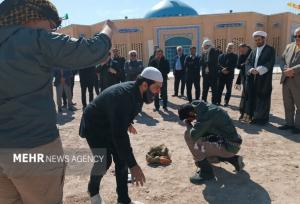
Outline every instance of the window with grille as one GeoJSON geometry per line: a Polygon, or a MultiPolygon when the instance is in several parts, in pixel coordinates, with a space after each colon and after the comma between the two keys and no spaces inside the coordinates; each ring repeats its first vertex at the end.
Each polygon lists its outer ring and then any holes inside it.
{"type": "Polygon", "coordinates": [[[216,38],[214,42],[216,48],[220,48],[219,49],[223,51],[221,52],[225,52],[227,44],[227,39],[223,38],[216,38]]]}
{"type": "Polygon", "coordinates": [[[243,43],[244,43],[244,38],[242,37],[236,37],[232,38],[232,43],[234,43],[234,51],[237,55],[238,53],[238,46],[243,43]]]}

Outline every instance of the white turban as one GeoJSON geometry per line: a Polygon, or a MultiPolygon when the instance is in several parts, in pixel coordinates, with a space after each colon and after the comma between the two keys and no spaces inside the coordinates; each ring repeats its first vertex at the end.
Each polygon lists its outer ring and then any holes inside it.
{"type": "Polygon", "coordinates": [[[263,31],[257,31],[255,32],[254,32],[252,36],[253,36],[253,38],[257,36],[267,37],[267,33],[263,31]]]}
{"type": "Polygon", "coordinates": [[[128,55],[135,54],[137,54],[137,51],[136,50],[132,50],[128,52],[128,55]]]}
{"type": "Polygon", "coordinates": [[[207,39],[203,41],[202,46],[203,47],[207,46],[208,44],[211,48],[213,45],[213,44],[211,40],[207,39]]]}

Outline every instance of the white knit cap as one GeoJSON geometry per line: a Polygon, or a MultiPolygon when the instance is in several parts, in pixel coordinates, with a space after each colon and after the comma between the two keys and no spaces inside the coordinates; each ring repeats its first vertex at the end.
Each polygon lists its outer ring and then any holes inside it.
{"type": "Polygon", "coordinates": [[[158,82],[163,82],[163,78],[161,72],[157,69],[153,67],[146,67],[143,71],[140,76],[142,76],[144,78],[152,80],[158,82]]]}
{"type": "Polygon", "coordinates": [[[258,36],[267,37],[267,33],[263,31],[257,31],[253,33],[252,37],[255,38],[253,37],[258,36]]]}

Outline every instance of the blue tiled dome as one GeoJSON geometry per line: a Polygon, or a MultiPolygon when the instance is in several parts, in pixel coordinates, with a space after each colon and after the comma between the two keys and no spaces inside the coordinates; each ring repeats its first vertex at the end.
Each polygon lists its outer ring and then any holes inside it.
{"type": "Polygon", "coordinates": [[[178,0],[162,0],[149,11],[145,16],[145,18],[154,18],[165,17],[184,16],[194,16],[198,15],[197,11],[193,9],[193,8],[182,2],[178,0]]]}

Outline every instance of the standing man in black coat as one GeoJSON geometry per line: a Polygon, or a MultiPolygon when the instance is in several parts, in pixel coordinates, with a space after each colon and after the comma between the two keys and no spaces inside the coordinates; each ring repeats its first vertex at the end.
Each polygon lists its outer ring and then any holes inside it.
{"type": "Polygon", "coordinates": [[[118,62],[118,64],[120,72],[120,78],[121,82],[125,82],[125,74],[124,67],[126,60],[124,57],[120,56],[120,54],[118,53],[120,53],[119,49],[115,48],[112,50],[113,56],[113,58],[112,59],[118,62]]]}
{"type": "Polygon", "coordinates": [[[177,49],[177,54],[174,58],[174,63],[172,67],[175,80],[174,81],[174,95],[172,95],[173,97],[178,96],[179,85],[181,81],[181,97],[184,96],[184,92],[186,81],[185,77],[186,79],[185,72],[184,63],[186,56],[183,52],[183,48],[182,46],[178,46],[177,49]]]}
{"type": "Polygon", "coordinates": [[[241,99],[239,107],[240,111],[240,121],[244,116],[245,109],[246,103],[245,97],[246,95],[246,73],[245,69],[246,61],[252,50],[247,44],[240,44],[239,47],[239,54],[237,68],[238,69],[240,70],[237,80],[236,79],[235,89],[241,90],[241,85],[243,86],[242,88],[242,92],[241,99]]]}
{"type": "Polygon", "coordinates": [[[95,85],[98,81],[97,75],[96,74],[96,70],[95,66],[93,66],[88,68],[80,70],[79,71],[80,80],[81,92],[81,98],[82,102],[83,110],[85,109],[87,105],[86,98],[86,91],[88,88],[89,98],[89,102],[91,102],[94,98],[93,90],[95,85]]]}
{"type": "Polygon", "coordinates": [[[264,125],[269,122],[269,116],[271,103],[272,83],[273,69],[275,62],[275,49],[272,47],[266,44],[267,33],[263,31],[257,31],[253,33],[253,37],[256,43],[257,48],[253,49],[249,57],[246,66],[247,82],[247,98],[246,113],[242,121],[249,123],[255,124],[264,125]]]}
{"type": "Polygon", "coordinates": [[[237,65],[238,56],[234,53],[233,54],[234,44],[229,42],[226,49],[226,53],[220,55],[218,59],[219,63],[219,65],[221,69],[219,77],[218,90],[218,94],[217,105],[220,105],[223,91],[224,89],[225,84],[226,86],[226,93],[224,101],[224,106],[227,107],[231,96],[233,82],[234,76],[234,72],[237,65]]]}
{"type": "MultiPolygon", "coordinates": [[[[163,50],[161,49],[157,49],[156,52],[155,58],[150,62],[150,66],[153,67],[157,68],[162,74],[163,78],[163,83],[161,91],[161,95],[163,102],[163,108],[166,112],[168,110],[167,107],[168,100],[167,91],[167,86],[168,74],[170,71],[170,67],[169,62],[164,56],[163,50]]],[[[159,99],[159,95],[156,95],[155,98],[155,110],[153,111],[159,111],[160,106],[159,99]]]]}
{"type": "Polygon", "coordinates": [[[203,45],[202,43],[203,53],[201,57],[202,74],[203,80],[203,85],[202,100],[207,101],[207,97],[209,89],[211,86],[212,94],[212,103],[215,104],[217,103],[217,92],[218,74],[219,70],[218,63],[218,59],[220,52],[215,48],[214,47],[212,41],[207,39],[208,40],[204,40],[203,45]]]}
{"type": "Polygon", "coordinates": [[[199,100],[200,98],[200,57],[196,55],[196,47],[191,47],[190,50],[190,55],[186,57],[184,64],[184,65],[186,72],[186,76],[187,96],[188,100],[191,104],[192,100],[192,87],[194,83],[195,93],[195,100],[199,100]]]}
{"type": "Polygon", "coordinates": [[[136,116],[142,109],[143,103],[152,103],[155,96],[159,94],[163,79],[162,74],[156,69],[152,67],[145,69],[141,74],[136,81],[121,83],[108,88],[104,91],[94,100],[86,108],[82,116],[80,127],[80,136],[86,138],[88,144],[94,156],[103,156],[103,151],[106,150],[104,161],[107,161],[103,164],[101,161],[96,161],[91,171],[90,180],[88,186],[88,191],[90,195],[92,204],[104,203],[99,194],[100,187],[100,183],[104,175],[109,168],[113,160],[115,164],[115,168],[117,187],[118,203],[128,204],[137,202],[131,202],[128,192],[128,187],[127,183],[128,177],[128,166],[130,169],[133,182],[142,187],[146,180],[142,170],[138,164],[133,153],[128,133],[137,134],[136,130],[133,126],[133,121],[136,116]]]}
{"type": "Polygon", "coordinates": [[[104,64],[98,66],[97,69],[99,73],[100,77],[100,80],[99,87],[102,93],[105,89],[113,85],[121,82],[122,74],[122,72],[118,63],[116,60],[111,59],[111,53],[109,53],[109,56],[104,64]]]}

